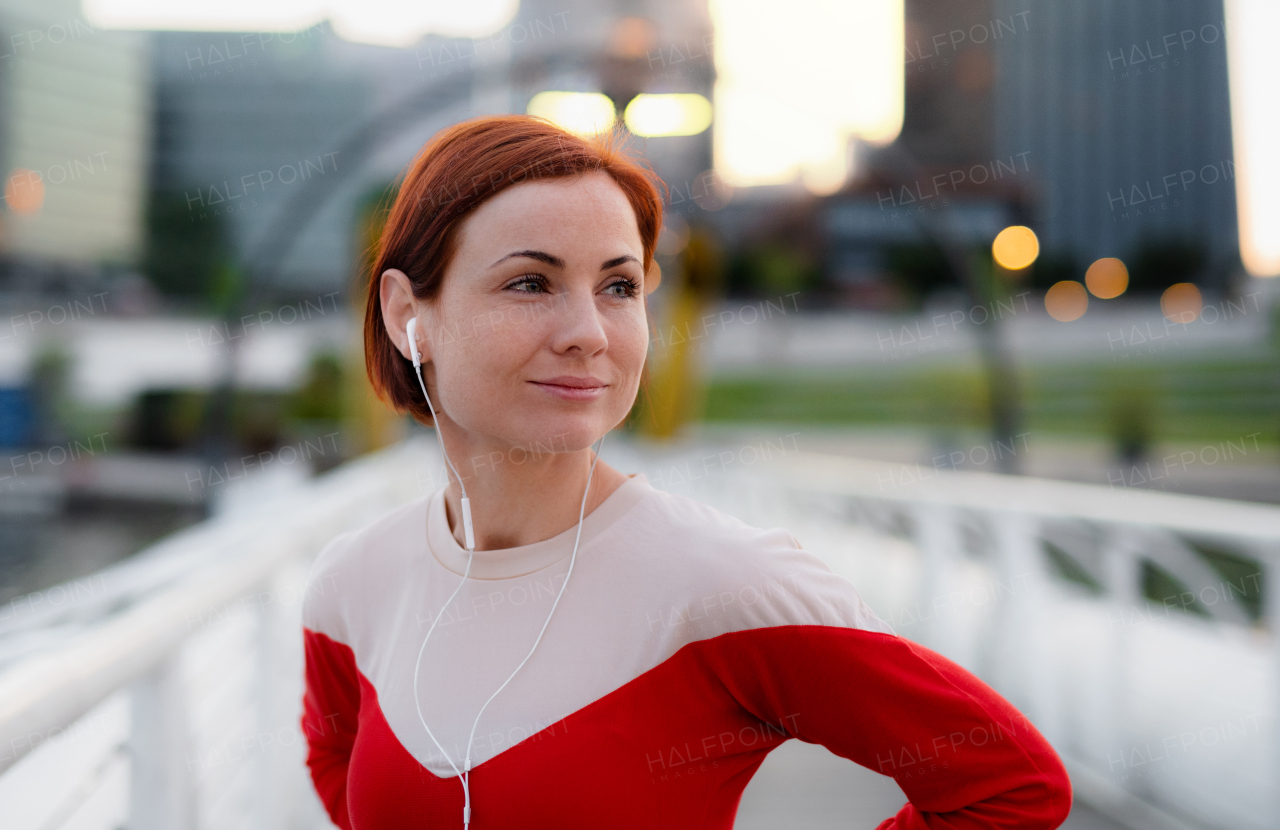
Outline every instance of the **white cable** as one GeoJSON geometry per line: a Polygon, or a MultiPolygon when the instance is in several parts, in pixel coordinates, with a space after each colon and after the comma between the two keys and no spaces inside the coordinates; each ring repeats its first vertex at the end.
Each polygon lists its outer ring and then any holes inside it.
{"type": "Polygon", "coordinates": [[[564,582],[534,643],[527,655],[483,705],[477,715],[468,738],[464,767],[461,771],[430,730],[422,713],[418,685],[421,659],[429,639],[444,612],[456,597],[468,578],[474,556],[474,539],[470,520],[469,501],[460,476],[450,460],[445,449],[437,416],[426,390],[419,363],[415,359],[415,374],[432,415],[435,429],[446,464],[458,479],[462,494],[465,527],[464,534],[467,540],[468,561],[461,581],[441,608],[424,638],[415,663],[414,682],[415,707],[424,729],[460,780],[464,789],[463,830],[469,829],[470,813],[469,775],[471,768],[471,748],[479,721],[490,703],[510,682],[531,657],[542,639],[567,585],[574,566],[579,545],[586,504],[595,467],[599,459],[604,437],[600,438],[589,471],[580,510],[575,540],[564,582]]]}

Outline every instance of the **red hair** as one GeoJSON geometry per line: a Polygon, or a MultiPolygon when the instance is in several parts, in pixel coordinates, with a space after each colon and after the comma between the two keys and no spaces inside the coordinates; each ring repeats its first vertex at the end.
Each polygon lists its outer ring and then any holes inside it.
{"type": "Polygon", "coordinates": [[[422,399],[411,362],[400,354],[387,332],[381,312],[380,277],[388,269],[399,269],[407,275],[415,297],[423,300],[437,296],[456,248],[460,224],[479,206],[507,188],[527,181],[568,177],[599,170],[608,174],[624,192],[634,211],[642,244],[644,273],[649,274],[663,217],[663,183],[644,162],[630,155],[625,146],[625,134],[619,126],[589,139],[574,135],[541,118],[524,115],[502,115],[473,118],[450,126],[432,137],[409,166],[376,247],[368,277],[364,337],[366,371],[377,395],[398,412],[407,411],[422,423],[431,423],[430,411],[422,399]]]}

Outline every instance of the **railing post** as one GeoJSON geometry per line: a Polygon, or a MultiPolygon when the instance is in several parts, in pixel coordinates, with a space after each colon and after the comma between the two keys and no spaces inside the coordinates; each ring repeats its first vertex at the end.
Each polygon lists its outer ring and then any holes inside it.
{"type": "Polygon", "coordinates": [[[946,601],[956,586],[957,568],[961,555],[957,513],[954,507],[942,504],[923,502],[913,505],[914,538],[920,554],[920,572],[917,590],[916,609],[921,620],[929,620],[928,625],[921,623],[920,640],[924,645],[951,659],[959,661],[960,638],[955,620],[939,620],[938,609],[946,607],[946,601]]]}
{"type": "MultiPolygon", "coordinates": [[[[305,769],[305,739],[300,724],[303,689],[304,659],[298,644],[302,637],[302,606],[308,586],[310,558],[304,555],[302,546],[297,556],[281,567],[264,587],[266,601],[259,603],[258,615],[256,705],[259,731],[266,739],[256,794],[259,827],[265,830],[294,826],[299,822],[300,804],[308,795],[302,788],[310,788],[309,776],[294,774],[305,769]]],[[[337,587],[327,584],[317,589],[323,592],[337,587]]]]}
{"type": "MultiPolygon", "coordinates": [[[[1113,770],[1112,747],[1118,747],[1122,769],[1127,762],[1125,750],[1132,745],[1134,737],[1129,730],[1129,667],[1132,661],[1131,630],[1135,616],[1144,613],[1139,575],[1140,561],[1137,554],[1139,547],[1131,529],[1113,527],[1108,534],[1103,551],[1107,596],[1107,612],[1109,641],[1108,666],[1105,675],[1109,682],[1107,709],[1102,718],[1103,752],[1107,755],[1108,769],[1113,770]]],[[[1124,789],[1135,789],[1126,783],[1124,789]]]]}
{"type": "Polygon", "coordinates": [[[1013,694],[1021,696],[1025,714],[1054,746],[1061,747],[1066,736],[1056,661],[1045,615],[1050,614],[1049,578],[1040,547],[1039,517],[1022,511],[1000,510],[991,513],[998,560],[996,595],[1009,594],[1002,604],[999,658],[998,682],[1013,694]]]}
{"type": "Polygon", "coordinates": [[[131,760],[130,809],[129,830],[188,830],[195,827],[194,787],[191,772],[189,729],[186,694],[180,671],[180,652],[171,655],[132,686],[130,753],[131,760]]]}
{"type": "Polygon", "coordinates": [[[257,760],[259,770],[253,796],[255,825],[263,830],[281,826],[279,781],[276,772],[279,766],[281,748],[273,742],[261,742],[261,736],[274,736],[279,730],[278,703],[276,697],[277,664],[282,658],[277,642],[278,632],[276,623],[278,616],[277,590],[279,582],[278,578],[264,583],[259,594],[254,623],[257,630],[255,641],[255,675],[254,684],[255,716],[260,738],[261,754],[257,760]]]}
{"type": "Polygon", "coordinates": [[[1272,548],[1264,561],[1264,610],[1272,653],[1273,713],[1271,722],[1270,757],[1270,778],[1274,785],[1269,789],[1270,795],[1269,802],[1266,806],[1269,818],[1267,826],[1280,828],[1280,552],[1272,548]]]}

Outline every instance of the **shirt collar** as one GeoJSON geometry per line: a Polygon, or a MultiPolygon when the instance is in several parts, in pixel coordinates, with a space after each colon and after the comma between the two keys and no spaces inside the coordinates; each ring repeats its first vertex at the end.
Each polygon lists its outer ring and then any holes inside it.
{"type": "MultiPolygon", "coordinates": [[[[577,523],[554,537],[532,544],[504,549],[468,551],[457,542],[449,528],[445,507],[443,487],[426,501],[426,539],[428,551],[442,567],[460,576],[466,571],[468,555],[474,556],[470,571],[470,579],[503,579],[523,576],[545,568],[571,555],[578,528],[577,523]]],[[[595,537],[612,525],[644,497],[652,489],[643,473],[631,476],[583,519],[579,553],[583,551],[595,537]]]]}

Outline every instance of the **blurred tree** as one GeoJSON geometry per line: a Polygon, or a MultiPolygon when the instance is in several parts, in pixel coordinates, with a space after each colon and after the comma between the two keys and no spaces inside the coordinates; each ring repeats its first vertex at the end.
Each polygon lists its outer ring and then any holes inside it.
{"type": "Polygon", "coordinates": [[[191,210],[184,193],[152,192],[147,207],[147,231],[144,272],[162,294],[200,300],[209,296],[220,266],[229,261],[230,255],[226,244],[224,216],[191,210]]]}
{"type": "MultiPolygon", "coordinates": [[[[234,309],[238,308],[246,288],[244,274],[226,261],[220,261],[215,264],[203,295],[212,310],[225,317],[234,315],[234,309]]],[[[228,326],[235,321],[227,319],[228,326]]],[[[233,330],[227,327],[226,331],[233,330]]]]}
{"type": "MultiPolygon", "coordinates": [[[[233,346],[218,350],[220,365],[218,380],[206,398],[205,410],[201,430],[201,454],[209,465],[216,465],[237,451],[237,440],[241,435],[236,424],[236,382],[241,349],[233,346]]],[[[232,333],[242,329],[242,316],[248,303],[248,283],[243,271],[227,261],[215,262],[209,281],[204,286],[204,295],[206,303],[220,320],[221,329],[230,337],[232,333]]]]}
{"type": "Polygon", "coordinates": [[[241,451],[255,454],[270,451],[284,443],[284,424],[289,397],[281,393],[246,390],[238,390],[234,397],[232,420],[235,443],[241,451]]]}
{"type": "Polygon", "coordinates": [[[759,289],[770,295],[783,295],[808,290],[816,285],[820,276],[817,268],[803,253],[796,249],[782,244],[772,243],[761,247],[756,253],[754,269],[757,275],[756,281],[759,289]]]}
{"type": "Polygon", "coordinates": [[[190,448],[198,441],[205,402],[205,394],[192,390],[168,388],[145,390],[136,397],[130,419],[128,442],[134,448],[154,451],[171,452],[190,448]]]}
{"type": "Polygon", "coordinates": [[[1115,443],[1115,454],[1118,461],[1127,466],[1137,465],[1147,456],[1154,436],[1154,404],[1151,394],[1146,390],[1130,386],[1114,388],[1110,391],[1108,404],[1112,435],[1115,443]]]}
{"type": "Polygon", "coordinates": [[[941,248],[933,243],[915,243],[885,246],[885,264],[894,284],[911,308],[918,309],[929,294],[941,288],[958,285],[941,248]]]}
{"type": "MultiPolygon", "coordinates": [[[[203,427],[213,398],[219,394],[218,389],[207,393],[198,390],[178,388],[154,388],[143,391],[136,397],[128,421],[127,444],[138,449],[163,452],[189,451],[197,448],[203,438],[208,439],[203,427]]],[[[290,396],[274,391],[235,390],[229,399],[227,432],[224,445],[230,454],[266,452],[282,444],[290,396]]]]}
{"type": "Polygon", "coordinates": [[[779,296],[812,290],[821,283],[821,270],[810,254],[801,248],[782,241],[770,240],[747,248],[733,257],[724,275],[727,290],[736,295],[779,296]]]}
{"type": "Polygon", "coordinates": [[[343,420],[346,416],[345,407],[345,356],[339,352],[325,352],[313,356],[305,383],[294,393],[289,413],[290,421],[288,426],[294,442],[313,442],[321,451],[310,459],[314,470],[322,472],[340,463],[348,447],[340,446],[331,436],[342,433],[343,420]]]}
{"type": "MultiPolygon", "coordinates": [[[[987,401],[994,440],[998,442],[1013,439],[1019,432],[1023,417],[1020,383],[1010,350],[1001,342],[997,325],[1001,318],[997,313],[990,313],[978,327],[987,381],[987,401]]],[[[1017,290],[1018,273],[1006,271],[995,263],[989,245],[966,252],[963,256],[967,290],[971,301],[988,309],[996,309],[1002,301],[1008,303],[1010,295],[1017,290]]],[[[997,467],[1003,473],[1016,473],[1021,465],[1016,453],[997,457],[997,467]]]]}
{"type": "Polygon", "coordinates": [[[69,402],[68,381],[72,357],[59,340],[49,339],[42,343],[33,359],[29,384],[29,396],[33,419],[28,437],[31,442],[41,444],[57,444],[66,440],[69,402]]]}
{"type": "Polygon", "coordinates": [[[339,354],[328,352],[313,356],[306,381],[294,396],[290,413],[292,417],[305,420],[338,421],[343,416],[342,395],[343,373],[342,359],[339,354]]]}

